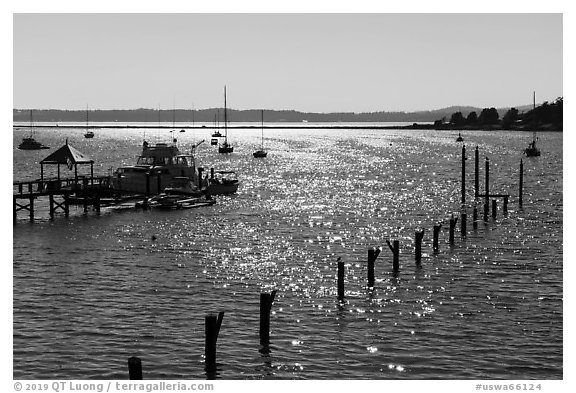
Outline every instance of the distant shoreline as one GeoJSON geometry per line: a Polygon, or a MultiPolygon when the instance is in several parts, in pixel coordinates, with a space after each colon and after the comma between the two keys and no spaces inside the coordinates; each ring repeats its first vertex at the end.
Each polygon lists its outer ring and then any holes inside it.
{"type": "MultiPolygon", "coordinates": [[[[351,124],[343,125],[313,125],[313,123],[304,123],[307,125],[263,125],[229,125],[227,129],[323,129],[350,129],[373,130],[426,130],[449,131],[515,131],[532,132],[533,130],[517,128],[518,129],[505,129],[496,125],[481,127],[469,127],[471,126],[458,127],[447,125],[439,126],[432,124],[422,124],[414,123],[410,125],[355,125],[351,124]]],[[[177,127],[172,125],[129,125],[125,124],[119,125],[104,125],[92,124],[87,126],[79,124],[69,124],[60,126],[59,124],[43,125],[32,125],[33,128],[89,129],[170,129],[174,130],[185,129],[215,129],[224,129],[224,126],[210,126],[202,125],[198,126],[178,125],[177,127]]],[[[539,128],[537,132],[562,132],[562,130],[539,128]]],[[[30,125],[18,124],[14,124],[12,128],[30,128],[30,125]]]]}

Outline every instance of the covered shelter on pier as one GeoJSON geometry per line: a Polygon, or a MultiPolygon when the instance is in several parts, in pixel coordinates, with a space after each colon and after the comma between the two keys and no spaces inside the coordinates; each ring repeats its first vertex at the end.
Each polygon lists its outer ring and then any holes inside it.
{"type": "Polygon", "coordinates": [[[78,165],[90,165],[90,178],[93,179],[93,171],[94,161],[89,157],[68,144],[68,140],[66,140],[66,144],[51,154],[47,157],[40,161],[41,169],[41,180],[44,180],[44,165],[57,165],[57,176],[60,181],[60,169],[61,165],[65,165],[70,170],[74,169],[75,177],[75,181],[78,182],[78,165]]]}

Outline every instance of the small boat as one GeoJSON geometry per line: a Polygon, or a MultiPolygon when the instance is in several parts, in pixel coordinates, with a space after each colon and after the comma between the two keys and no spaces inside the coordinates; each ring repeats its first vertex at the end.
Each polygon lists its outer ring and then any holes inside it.
{"type": "Polygon", "coordinates": [[[30,110],[30,136],[24,137],[21,143],[19,144],[18,149],[23,150],[34,150],[49,149],[49,147],[42,144],[34,139],[33,112],[34,111],[30,110]]]}
{"type": "MultiPolygon", "coordinates": [[[[540,150],[536,147],[536,141],[538,140],[537,135],[535,130],[533,132],[533,139],[529,144],[528,149],[527,147],[524,151],[527,157],[537,157],[541,155],[541,154],[540,150]]],[[[534,111],[536,107],[535,104],[535,93],[534,91],[533,98],[533,109],[534,111]]],[[[536,127],[535,125],[536,121],[534,121],[533,129],[537,128],[536,127]]]]}
{"type": "Polygon", "coordinates": [[[219,146],[219,153],[225,153],[225,154],[234,152],[233,151],[233,146],[228,142],[227,137],[227,121],[228,123],[227,117],[226,96],[226,85],[224,88],[224,124],[225,134],[224,138],[225,138],[224,142],[219,146]]]}
{"type": "Polygon", "coordinates": [[[253,157],[256,158],[263,158],[267,157],[267,153],[264,149],[263,144],[263,111],[264,113],[263,109],[261,112],[262,124],[262,131],[261,148],[253,153],[253,157]]]}
{"type": "Polygon", "coordinates": [[[44,145],[41,143],[37,141],[32,137],[30,136],[31,137],[27,137],[23,138],[22,142],[19,144],[18,149],[23,150],[32,150],[49,149],[49,147],[44,145]]]}
{"type": "Polygon", "coordinates": [[[222,135],[217,127],[219,127],[218,120],[219,116],[219,112],[218,110],[216,115],[215,113],[214,124],[214,126],[215,130],[212,135],[213,138],[218,138],[222,137],[222,135]]]}
{"type": "Polygon", "coordinates": [[[214,176],[208,179],[207,182],[206,189],[207,195],[218,195],[231,194],[236,193],[239,185],[239,181],[237,175],[235,171],[215,171],[214,176]]]}
{"type": "Polygon", "coordinates": [[[216,138],[212,138],[211,141],[211,145],[218,145],[218,139],[216,138]]]}
{"type": "Polygon", "coordinates": [[[462,142],[464,141],[463,136],[462,138],[460,131],[459,134],[456,140],[458,142],[462,142]]]}
{"type": "Polygon", "coordinates": [[[84,137],[90,139],[94,137],[95,135],[93,131],[89,130],[88,129],[88,108],[87,106],[86,113],[86,131],[84,135],[84,137]]]}
{"type": "Polygon", "coordinates": [[[186,209],[199,207],[208,206],[215,204],[217,202],[213,199],[208,199],[203,197],[199,198],[176,198],[165,196],[157,196],[148,200],[148,205],[153,208],[172,209],[186,209]]]}
{"type": "Polygon", "coordinates": [[[536,157],[541,155],[541,154],[540,150],[536,147],[536,143],[537,139],[536,132],[533,133],[533,139],[531,143],[530,141],[528,148],[527,147],[524,151],[527,157],[536,157]]]}

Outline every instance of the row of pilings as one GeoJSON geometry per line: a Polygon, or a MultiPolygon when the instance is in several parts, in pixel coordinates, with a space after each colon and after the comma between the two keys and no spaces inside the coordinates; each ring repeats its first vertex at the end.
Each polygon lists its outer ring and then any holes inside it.
{"type": "MultiPolygon", "coordinates": [[[[500,194],[490,193],[490,175],[489,158],[485,159],[485,190],[483,195],[479,193],[479,152],[477,146],[475,152],[475,179],[474,190],[475,202],[473,210],[472,226],[476,231],[479,221],[488,226],[490,213],[493,220],[497,218],[497,198],[503,199],[502,211],[504,215],[508,215],[509,194],[500,194]],[[483,220],[479,220],[477,203],[480,199],[484,199],[483,220]]],[[[216,357],[217,341],[224,317],[224,311],[217,314],[212,313],[205,315],[205,348],[204,353],[206,374],[208,379],[215,379],[217,374],[216,357]]],[[[451,248],[455,245],[455,235],[458,219],[460,219],[460,238],[466,238],[468,231],[468,216],[465,208],[466,198],[466,184],[465,180],[466,164],[466,149],[464,144],[462,148],[461,185],[461,196],[462,210],[459,217],[455,217],[453,213],[448,220],[448,242],[451,248]]],[[[277,291],[273,289],[272,293],[260,293],[260,316],[259,335],[261,347],[260,352],[265,354],[269,353],[270,333],[270,318],[271,310],[277,291]]],[[[373,288],[375,283],[375,267],[377,259],[381,253],[383,247],[373,247],[368,249],[367,262],[367,288],[373,288]]],[[[336,289],[337,301],[340,307],[345,303],[345,264],[339,256],[337,260],[336,289]]],[[[426,231],[423,227],[415,230],[414,243],[414,260],[417,268],[422,266],[422,244],[426,231]]],[[[400,270],[400,240],[385,240],[392,254],[392,272],[396,275],[400,270]]],[[[142,360],[136,356],[128,359],[129,378],[134,380],[143,379],[142,360]]],[[[440,253],[439,240],[443,225],[441,221],[432,227],[432,249],[434,256],[440,253]]],[[[518,206],[522,209],[523,197],[523,162],[521,159],[519,173],[519,183],[518,206]]]]}

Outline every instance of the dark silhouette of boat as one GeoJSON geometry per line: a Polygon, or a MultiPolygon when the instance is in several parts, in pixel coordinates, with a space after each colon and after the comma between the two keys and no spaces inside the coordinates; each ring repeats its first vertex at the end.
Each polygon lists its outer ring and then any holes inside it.
{"type": "Polygon", "coordinates": [[[262,123],[262,130],[261,147],[260,149],[253,153],[253,157],[256,158],[262,158],[267,157],[267,153],[264,149],[263,144],[263,110],[261,111],[262,123]]]}
{"type": "Polygon", "coordinates": [[[30,134],[28,137],[24,137],[21,143],[19,144],[18,149],[23,150],[34,150],[49,149],[49,147],[42,144],[34,139],[33,115],[33,112],[34,111],[30,110],[30,134]]]}
{"type": "Polygon", "coordinates": [[[462,137],[460,132],[459,131],[459,135],[456,140],[458,142],[462,142],[464,141],[463,137],[462,137]]]}
{"type": "Polygon", "coordinates": [[[224,88],[224,124],[225,134],[224,138],[225,138],[224,142],[219,146],[219,153],[232,153],[233,151],[233,146],[228,142],[227,137],[227,121],[228,123],[227,116],[226,95],[226,85],[224,88]]]}

